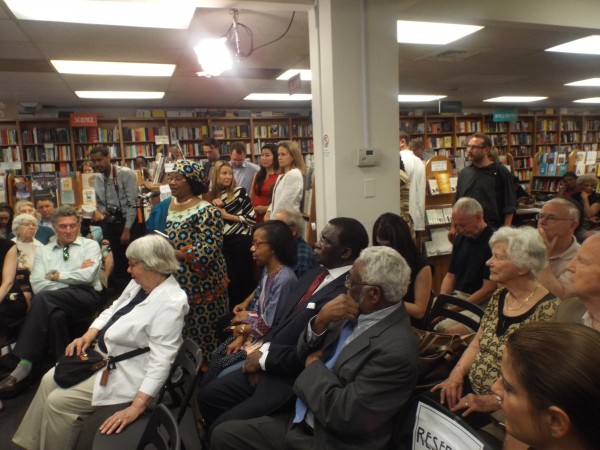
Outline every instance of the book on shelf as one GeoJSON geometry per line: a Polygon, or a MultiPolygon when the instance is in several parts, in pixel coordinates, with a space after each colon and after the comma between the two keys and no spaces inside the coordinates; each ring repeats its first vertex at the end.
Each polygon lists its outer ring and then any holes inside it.
{"type": "Polygon", "coordinates": [[[61,205],[73,205],[76,203],[74,185],[75,185],[73,173],[59,173],[58,178],[59,182],[60,202],[61,205]]]}
{"type": "Polygon", "coordinates": [[[81,176],[82,202],[86,205],[91,205],[95,206],[96,202],[95,187],[94,189],[95,179],[100,175],[96,173],[82,173],[81,176]]]}
{"type": "Polygon", "coordinates": [[[433,256],[449,254],[452,252],[452,244],[447,240],[447,235],[449,228],[439,228],[431,230],[431,241],[425,241],[425,247],[427,256],[433,256]]]}
{"type": "Polygon", "coordinates": [[[434,179],[430,179],[426,180],[428,181],[429,190],[431,195],[439,195],[440,193],[437,181],[434,179]]]}
{"type": "Polygon", "coordinates": [[[447,172],[443,172],[441,173],[435,173],[435,179],[437,183],[440,195],[441,194],[451,193],[450,179],[450,176],[447,172]]]}
{"type": "Polygon", "coordinates": [[[48,173],[35,173],[31,175],[31,184],[34,204],[37,204],[37,201],[41,199],[48,199],[53,202],[54,206],[58,206],[57,195],[58,191],[56,174],[53,172],[48,173]]]}
{"type": "Polygon", "coordinates": [[[557,172],[557,165],[553,163],[549,163],[547,167],[547,175],[550,176],[556,176],[557,172]]]}
{"type": "Polygon", "coordinates": [[[547,174],[547,163],[540,163],[539,166],[539,172],[540,176],[546,176],[547,174]]]}
{"type": "Polygon", "coordinates": [[[558,166],[558,170],[557,175],[559,176],[563,176],[568,170],[568,165],[566,164],[559,164],[558,166]]]}
{"type": "Polygon", "coordinates": [[[581,153],[585,153],[585,161],[586,165],[591,164],[595,164],[597,159],[597,154],[599,153],[595,150],[589,150],[591,151],[583,152],[581,153]]]}
{"type": "Polygon", "coordinates": [[[577,176],[583,175],[585,172],[585,162],[577,162],[575,165],[575,172],[577,176]]]}

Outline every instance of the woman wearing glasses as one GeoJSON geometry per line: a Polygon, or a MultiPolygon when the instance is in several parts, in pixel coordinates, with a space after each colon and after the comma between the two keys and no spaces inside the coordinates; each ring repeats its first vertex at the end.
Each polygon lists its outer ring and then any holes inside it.
{"type": "Polygon", "coordinates": [[[202,349],[204,355],[209,356],[219,344],[218,335],[217,319],[226,314],[228,306],[227,293],[228,282],[222,249],[223,241],[223,224],[220,211],[198,196],[207,191],[204,171],[196,161],[178,160],[168,178],[172,197],[165,199],[154,207],[147,222],[147,230],[165,231],[175,250],[176,256],[180,263],[179,269],[174,276],[187,294],[190,308],[183,331],[183,336],[193,338],[202,349]]]}
{"type": "Polygon", "coordinates": [[[263,222],[254,227],[251,251],[255,261],[263,270],[261,280],[253,293],[242,303],[234,307],[235,316],[232,321],[230,329],[232,336],[219,346],[212,356],[212,363],[203,379],[203,384],[208,384],[219,372],[223,375],[239,366],[234,364],[245,360],[248,353],[253,350],[260,347],[262,337],[269,331],[275,320],[276,315],[281,308],[280,302],[286,299],[297,279],[292,268],[296,262],[296,242],[289,227],[282,221],[275,220],[263,222]]]}
{"type": "Polygon", "coordinates": [[[227,161],[217,161],[212,171],[210,197],[212,201],[212,205],[220,211],[224,224],[223,234],[224,238],[223,250],[227,267],[227,274],[230,280],[228,291],[230,310],[237,304],[243,301],[252,291],[256,283],[254,276],[252,257],[250,252],[252,227],[255,223],[255,213],[245,188],[236,185],[232,167],[227,161]]]}

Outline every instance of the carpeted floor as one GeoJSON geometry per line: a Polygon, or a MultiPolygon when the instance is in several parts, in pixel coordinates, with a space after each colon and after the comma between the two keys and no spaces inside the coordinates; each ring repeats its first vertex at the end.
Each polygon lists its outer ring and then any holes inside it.
{"type": "Polygon", "coordinates": [[[36,393],[39,381],[15,398],[3,400],[4,406],[4,410],[0,412],[0,448],[3,450],[16,450],[21,448],[12,443],[11,439],[26,412],[31,401],[36,393]]]}

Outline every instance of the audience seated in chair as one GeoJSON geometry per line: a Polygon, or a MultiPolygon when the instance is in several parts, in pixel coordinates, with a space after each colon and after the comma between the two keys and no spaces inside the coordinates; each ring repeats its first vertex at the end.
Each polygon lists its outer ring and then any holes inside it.
{"type": "Polygon", "coordinates": [[[439,391],[441,404],[447,404],[453,412],[463,411],[462,416],[475,426],[484,426],[489,420],[486,416],[476,415],[472,417],[473,413],[492,413],[500,408],[491,390],[492,385],[500,375],[500,364],[503,350],[507,337],[516,330],[529,322],[550,320],[555,313],[560,301],[536,280],[536,274],[547,264],[547,253],[546,248],[538,232],[529,226],[516,229],[504,226],[491,237],[492,258],[486,263],[490,269],[490,280],[503,286],[494,293],[485,312],[479,329],[475,337],[447,379],[433,387],[432,392],[439,391]]]}
{"type": "Polygon", "coordinates": [[[586,239],[577,252],[576,257],[572,260],[567,268],[571,274],[571,281],[567,293],[569,297],[575,297],[563,301],[559,307],[555,319],[559,322],[571,322],[580,323],[600,331],[600,289],[598,289],[598,280],[600,280],[600,236],[592,236],[586,239]]]}
{"type": "MultiPolygon", "coordinates": [[[[496,288],[496,282],[490,279],[490,272],[485,263],[491,256],[489,241],[495,230],[484,221],[483,208],[474,198],[464,197],[455,202],[452,213],[452,221],[458,234],[454,238],[451,258],[448,270],[442,282],[440,294],[452,295],[466,300],[480,307],[485,311],[489,298],[496,288]]],[[[452,334],[465,334],[475,330],[469,330],[453,321],[447,319],[436,326],[436,331],[452,334]]]]}
{"type": "Polygon", "coordinates": [[[548,250],[549,265],[538,274],[538,279],[542,284],[559,298],[564,299],[569,297],[571,273],[567,269],[568,265],[574,258],[580,246],[575,237],[575,233],[580,223],[580,211],[576,204],[569,200],[561,198],[556,198],[550,200],[543,205],[539,214],[537,228],[545,243],[548,250]]]}
{"type": "Polygon", "coordinates": [[[322,307],[338,295],[346,292],[345,281],[349,269],[362,250],[368,246],[368,235],[363,225],[355,219],[347,218],[334,218],[323,229],[319,240],[315,245],[315,256],[323,267],[313,269],[300,278],[295,287],[277,312],[272,328],[264,337],[264,343],[261,348],[249,353],[243,368],[213,381],[200,391],[198,399],[203,418],[213,427],[228,420],[259,417],[281,408],[290,410],[293,394],[292,386],[296,378],[304,368],[305,361],[296,354],[296,346],[298,338],[310,319],[316,315],[322,307]]]}
{"type": "Polygon", "coordinates": [[[533,323],[521,328],[508,338],[502,361],[502,375],[493,387],[503,411],[507,435],[504,448],[515,450],[531,448],[549,450],[567,449],[572,450],[596,450],[600,441],[600,382],[600,333],[578,324],[558,323],[533,323]],[[520,445],[515,440],[525,443],[520,445]]]}
{"type": "Polygon", "coordinates": [[[417,374],[417,341],[402,301],[409,282],[410,270],[404,259],[393,249],[381,246],[364,249],[353,265],[346,279],[347,294],[341,294],[322,308],[299,337],[296,353],[306,366],[294,383],[296,398],[295,409],[254,419],[230,421],[217,426],[212,435],[211,448],[216,450],[229,449],[274,449],[288,448],[349,449],[385,449],[392,436],[396,418],[410,397],[415,387],[417,374]]]}
{"type": "Polygon", "coordinates": [[[55,210],[52,217],[57,238],[55,242],[50,243],[39,249],[31,274],[30,279],[34,295],[31,307],[19,335],[14,352],[21,359],[15,370],[0,383],[0,396],[11,396],[25,388],[32,379],[32,364],[41,362],[49,348],[53,351],[55,356],[61,355],[69,341],[68,327],[70,323],[91,319],[99,308],[101,299],[100,295],[101,287],[98,277],[100,261],[100,248],[96,242],[79,236],[80,216],[74,207],[64,206],[55,210]]]}
{"type": "Polygon", "coordinates": [[[33,295],[30,280],[31,270],[33,266],[37,250],[45,246],[34,237],[37,231],[38,225],[38,221],[36,217],[30,214],[20,214],[13,219],[12,229],[15,236],[12,241],[16,243],[17,251],[17,279],[24,294],[29,308],[32,295],[33,295]]]}
{"type": "MultiPolygon", "coordinates": [[[[34,206],[33,202],[26,200],[19,200],[15,205],[15,215],[24,214],[29,214],[35,216],[39,220],[40,216],[34,206]]],[[[35,237],[38,241],[45,245],[49,243],[51,238],[56,235],[55,234],[54,230],[48,227],[44,227],[38,226],[35,237]]],[[[14,237],[14,233],[10,233],[9,238],[14,237]]]]}
{"type": "Polygon", "coordinates": [[[304,218],[300,212],[287,208],[282,208],[274,215],[273,219],[280,220],[286,223],[289,227],[296,241],[297,251],[297,262],[293,269],[297,277],[300,278],[308,271],[319,265],[319,264],[315,258],[313,250],[302,237],[302,231],[304,228],[304,218]]]}

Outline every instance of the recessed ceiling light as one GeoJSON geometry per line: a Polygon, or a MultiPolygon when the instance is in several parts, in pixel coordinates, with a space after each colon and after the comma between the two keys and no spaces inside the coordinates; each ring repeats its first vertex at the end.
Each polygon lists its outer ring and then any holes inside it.
{"type": "Polygon", "coordinates": [[[522,96],[502,96],[500,97],[492,98],[484,100],[484,102],[507,103],[525,103],[538,101],[543,100],[549,97],[544,97],[522,96]]]}
{"type": "Polygon", "coordinates": [[[574,53],[579,54],[589,54],[600,55],[600,35],[590,35],[590,36],[569,42],[545,50],[547,51],[558,52],[574,53]]]}
{"type": "Polygon", "coordinates": [[[123,1],[64,0],[4,0],[12,12],[18,19],[44,21],[93,24],[155,28],[180,29],[187,29],[195,11],[195,2],[184,0],[123,1]]]}
{"type": "Polygon", "coordinates": [[[251,93],[244,98],[244,100],[251,100],[274,101],[310,101],[312,98],[312,94],[295,94],[291,95],[283,93],[251,93]]]}
{"type": "Polygon", "coordinates": [[[397,39],[399,43],[445,45],[482,29],[482,26],[442,23],[428,22],[406,21],[397,20],[397,39]]]}
{"type": "Polygon", "coordinates": [[[172,64],[131,63],[123,62],[80,61],[66,60],[51,60],[51,62],[59,73],[68,74],[101,75],[143,76],[164,77],[172,76],[176,66],[172,64]]]}
{"type": "Polygon", "coordinates": [[[593,98],[588,98],[576,100],[573,102],[578,103],[600,103],[600,97],[595,97],[593,98]]]}
{"type": "Polygon", "coordinates": [[[160,99],[164,97],[165,92],[139,91],[75,91],[75,93],[79,98],[94,99],[160,99]]]}
{"type": "Polygon", "coordinates": [[[278,77],[275,79],[280,80],[288,80],[292,77],[300,73],[301,80],[306,81],[311,81],[312,79],[312,72],[311,70],[299,69],[289,69],[282,74],[278,77]]]}
{"type": "Polygon", "coordinates": [[[564,84],[567,86],[600,86],[600,78],[592,78],[590,79],[582,80],[564,84]]]}
{"type": "Polygon", "coordinates": [[[436,100],[448,97],[444,95],[398,95],[398,102],[427,102],[436,100]]]}

